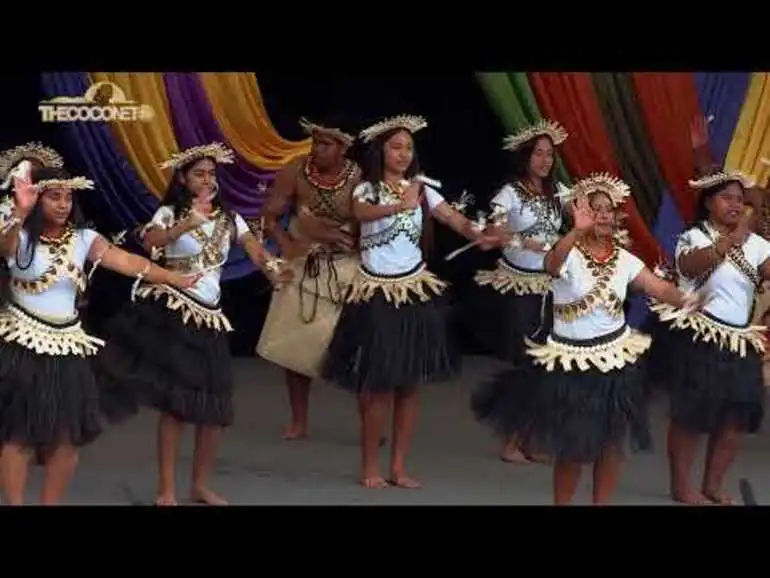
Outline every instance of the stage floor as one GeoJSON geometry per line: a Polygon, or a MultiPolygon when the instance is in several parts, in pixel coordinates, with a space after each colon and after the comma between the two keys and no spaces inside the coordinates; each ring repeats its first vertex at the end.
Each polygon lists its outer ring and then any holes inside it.
{"type": "MultiPolygon", "coordinates": [[[[551,498],[551,471],[547,466],[506,464],[498,459],[498,445],[488,432],[474,422],[468,406],[469,394],[475,382],[501,365],[488,359],[468,357],[462,378],[449,384],[424,390],[420,417],[411,457],[411,472],[425,483],[421,490],[365,490],[356,484],[359,454],[357,414],[354,400],[325,383],[318,383],[311,398],[311,437],[304,441],[282,442],[281,430],[289,415],[281,371],[261,359],[236,359],[236,425],[225,434],[213,486],[235,505],[548,505],[551,498]]],[[[155,414],[145,411],[136,418],[107,432],[99,441],[84,450],[66,502],[73,505],[135,505],[152,503],[155,489],[155,414]]],[[[630,457],[624,469],[616,502],[620,505],[668,505],[664,438],[665,424],[663,408],[655,409],[655,455],[630,457]]],[[[749,438],[730,475],[727,487],[739,500],[738,478],[748,478],[753,483],[759,504],[770,503],[770,433],[749,438]]],[[[187,429],[179,464],[178,483],[181,498],[186,496],[188,487],[192,431],[187,429]]],[[[31,473],[27,503],[36,503],[43,471],[35,467],[31,473]]],[[[590,473],[586,470],[576,504],[589,502],[590,473]]],[[[383,451],[383,466],[388,465],[383,451]]]]}

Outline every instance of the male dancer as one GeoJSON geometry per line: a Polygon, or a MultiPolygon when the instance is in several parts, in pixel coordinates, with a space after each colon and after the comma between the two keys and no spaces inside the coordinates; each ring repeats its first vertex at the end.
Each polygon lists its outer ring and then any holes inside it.
{"type": "Polygon", "coordinates": [[[291,422],[284,432],[284,439],[290,440],[306,438],[308,430],[308,411],[310,384],[318,371],[341,310],[343,291],[358,266],[357,227],[351,214],[352,192],[360,179],[360,168],[345,156],[356,137],[343,131],[337,123],[314,124],[302,119],[299,123],[312,138],[312,147],[309,155],[298,158],[283,168],[276,176],[263,209],[265,233],[278,243],[282,257],[290,261],[295,273],[295,282],[280,293],[274,294],[257,349],[261,356],[285,369],[292,416],[291,422]],[[288,229],[284,230],[279,220],[287,212],[291,218],[288,229]]]}

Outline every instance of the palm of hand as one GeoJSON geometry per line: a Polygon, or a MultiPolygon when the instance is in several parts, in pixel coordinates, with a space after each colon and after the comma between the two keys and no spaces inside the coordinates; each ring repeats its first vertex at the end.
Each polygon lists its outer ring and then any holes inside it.
{"type": "Polygon", "coordinates": [[[693,148],[698,148],[708,143],[708,136],[707,125],[705,117],[699,116],[692,120],[690,127],[690,133],[691,143],[693,148]]]}
{"type": "Polygon", "coordinates": [[[14,184],[15,198],[17,206],[22,210],[29,210],[34,206],[37,200],[38,196],[37,190],[32,182],[28,180],[24,180],[16,178],[14,184]]]}
{"type": "Polygon", "coordinates": [[[577,207],[574,213],[574,218],[575,228],[579,230],[585,230],[590,228],[594,223],[594,217],[593,213],[589,208],[583,207],[577,207]]]}

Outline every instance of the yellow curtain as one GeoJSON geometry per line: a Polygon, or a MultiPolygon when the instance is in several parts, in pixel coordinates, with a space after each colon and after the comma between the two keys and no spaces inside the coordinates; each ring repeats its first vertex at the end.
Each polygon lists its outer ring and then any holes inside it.
{"type": "Polygon", "coordinates": [[[114,73],[90,72],[92,82],[108,81],[117,84],[126,94],[127,98],[152,107],[154,114],[153,120],[148,122],[110,122],[112,132],[123,152],[144,184],[157,198],[162,198],[167,187],[169,174],[157,166],[179,150],[174,131],[162,73],[114,73]]]}
{"type": "Polygon", "coordinates": [[[765,183],[770,175],[770,169],[761,163],[762,157],[770,157],[770,73],[754,73],[752,77],[734,134],[725,161],[725,169],[730,170],[739,170],[750,175],[760,183],[765,183]]]}
{"type": "Polygon", "coordinates": [[[207,95],[214,116],[229,146],[233,148],[247,161],[260,169],[271,171],[279,169],[292,160],[309,152],[311,142],[309,138],[296,142],[289,141],[281,137],[274,128],[265,109],[255,74],[251,73],[199,73],[199,77],[207,95]]]}

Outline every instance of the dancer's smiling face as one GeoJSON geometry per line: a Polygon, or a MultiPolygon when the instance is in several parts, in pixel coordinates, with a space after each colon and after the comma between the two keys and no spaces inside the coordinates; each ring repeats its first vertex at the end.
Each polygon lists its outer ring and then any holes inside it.
{"type": "Polygon", "coordinates": [[[542,136],[535,141],[531,154],[529,162],[529,170],[530,174],[543,179],[547,178],[550,174],[554,164],[554,147],[550,138],[546,136],[542,136]]]}
{"type": "Polygon", "coordinates": [[[594,227],[597,237],[602,237],[611,236],[614,232],[616,221],[615,209],[610,198],[606,193],[600,192],[595,192],[590,196],[589,201],[591,208],[594,212],[594,227]]]}
{"type": "Polygon", "coordinates": [[[742,216],[745,204],[745,197],[744,190],[740,183],[736,182],[731,182],[710,196],[706,203],[710,218],[718,224],[729,226],[733,226],[737,225],[742,216]]]}

